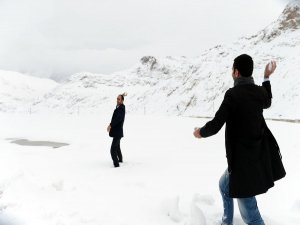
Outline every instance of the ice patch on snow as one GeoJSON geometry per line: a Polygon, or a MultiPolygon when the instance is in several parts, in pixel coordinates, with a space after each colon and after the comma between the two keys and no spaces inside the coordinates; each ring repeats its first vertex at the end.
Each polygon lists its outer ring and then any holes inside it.
{"type": "MultiPolygon", "coordinates": [[[[64,146],[68,146],[70,144],[57,142],[47,141],[33,141],[25,139],[15,139],[17,140],[13,140],[10,142],[18,145],[27,146],[43,146],[55,148],[59,148],[64,146]]],[[[11,139],[6,139],[9,140],[11,139]]]]}

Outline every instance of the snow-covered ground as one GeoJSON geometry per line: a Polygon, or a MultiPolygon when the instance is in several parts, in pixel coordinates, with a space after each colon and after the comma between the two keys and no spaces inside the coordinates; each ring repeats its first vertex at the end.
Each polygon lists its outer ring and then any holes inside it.
{"type": "MultiPolygon", "coordinates": [[[[224,128],[215,137],[199,140],[192,136],[194,126],[202,126],[207,120],[193,118],[154,116],[143,116],[127,115],[125,122],[125,137],[121,143],[125,163],[119,168],[113,168],[109,152],[111,141],[106,132],[106,127],[112,114],[101,114],[97,116],[71,115],[38,115],[0,114],[0,129],[0,225],[151,225],[172,225],[176,224],[187,225],[216,225],[220,221],[222,213],[222,204],[218,189],[218,180],[226,167],[224,143],[224,128]],[[10,139],[19,139],[38,141],[51,141],[67,143],[70,145],[58,148],[31,146],[22,146],[12,143],[10,139]]],[[[269,126],[280,144],[287,176],[265,195],[258,196],[258,202],[263,217],[268,225],[300,225],[300,183],[299,174],[300,142],[299,138],[300,124],[268,121],[269,126]]],[[[235,224],[239,225],[244,224],[237,209],[235,215],[235,224]]]]}

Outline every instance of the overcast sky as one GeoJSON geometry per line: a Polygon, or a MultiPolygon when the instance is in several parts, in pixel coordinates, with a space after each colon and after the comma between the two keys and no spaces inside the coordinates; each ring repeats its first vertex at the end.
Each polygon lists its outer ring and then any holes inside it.
{"type": "Polygon", "coordinates": [[[171,55],[176,56],[199,56],[203,50],[218,44],[231,42],[241,36],[253,34],[262,29],[278,17],[286,4],[284,0],[163,0],[26,0],[0,0],[0,69],[18,71],[43,76],[64,77],[77,72],[86,71],[109,74],[113,72],[131,67],[144,55],[163,56],[171,55]]]}

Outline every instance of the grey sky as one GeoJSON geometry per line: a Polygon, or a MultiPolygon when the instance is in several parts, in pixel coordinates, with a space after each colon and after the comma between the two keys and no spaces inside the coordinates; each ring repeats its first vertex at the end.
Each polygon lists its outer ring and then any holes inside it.
{"type": "Polygon", "coordinates": [[[115,71],[128,68],[137,62],[144,55],[164,56],[169,55],[175,55],[195,56],[201,54],[201,51],[214,45],[233,41],[238,37],[255,33],[266,26],[278,17],[284,7],[285,1],[274,0],[187,0],[59,0],[0,0],[0,69],[20,71],[40,76],[64,77],[76,72],[87,71],[108,74],[115,71]]]}

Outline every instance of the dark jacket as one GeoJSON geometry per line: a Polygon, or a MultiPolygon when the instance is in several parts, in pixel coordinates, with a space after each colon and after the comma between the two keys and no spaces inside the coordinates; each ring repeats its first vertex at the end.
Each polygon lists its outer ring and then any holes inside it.
{"type": "Polygon", "coordinates": [[[111,121],[110,126],[111,124],[111,129],[109,133],[109,135],[110,137],[121,138],[123,137],[123,126],[125,118],[125,105],[121,104],[123,105],[118,106],[114,111],[111,121]]]}
{"type": "Polygon", "coordinates": [[[214,118],[199,130],[202,137],[208,137],[217,133],[226,122],[225,138],[226,154],[229,174],[229,192],[231,197],[238,198],[250,197],[267,192],[268,189],[274,186],[274,181],[280,179],[285,176],[285,172],[282,163],[278,144],[267,126],[263,116],[263,109],[270,107],[272,97],[270,81],[263,82],[263,87],[252,84],[239,85],[228,90],[221,105],[214,118]]]}

